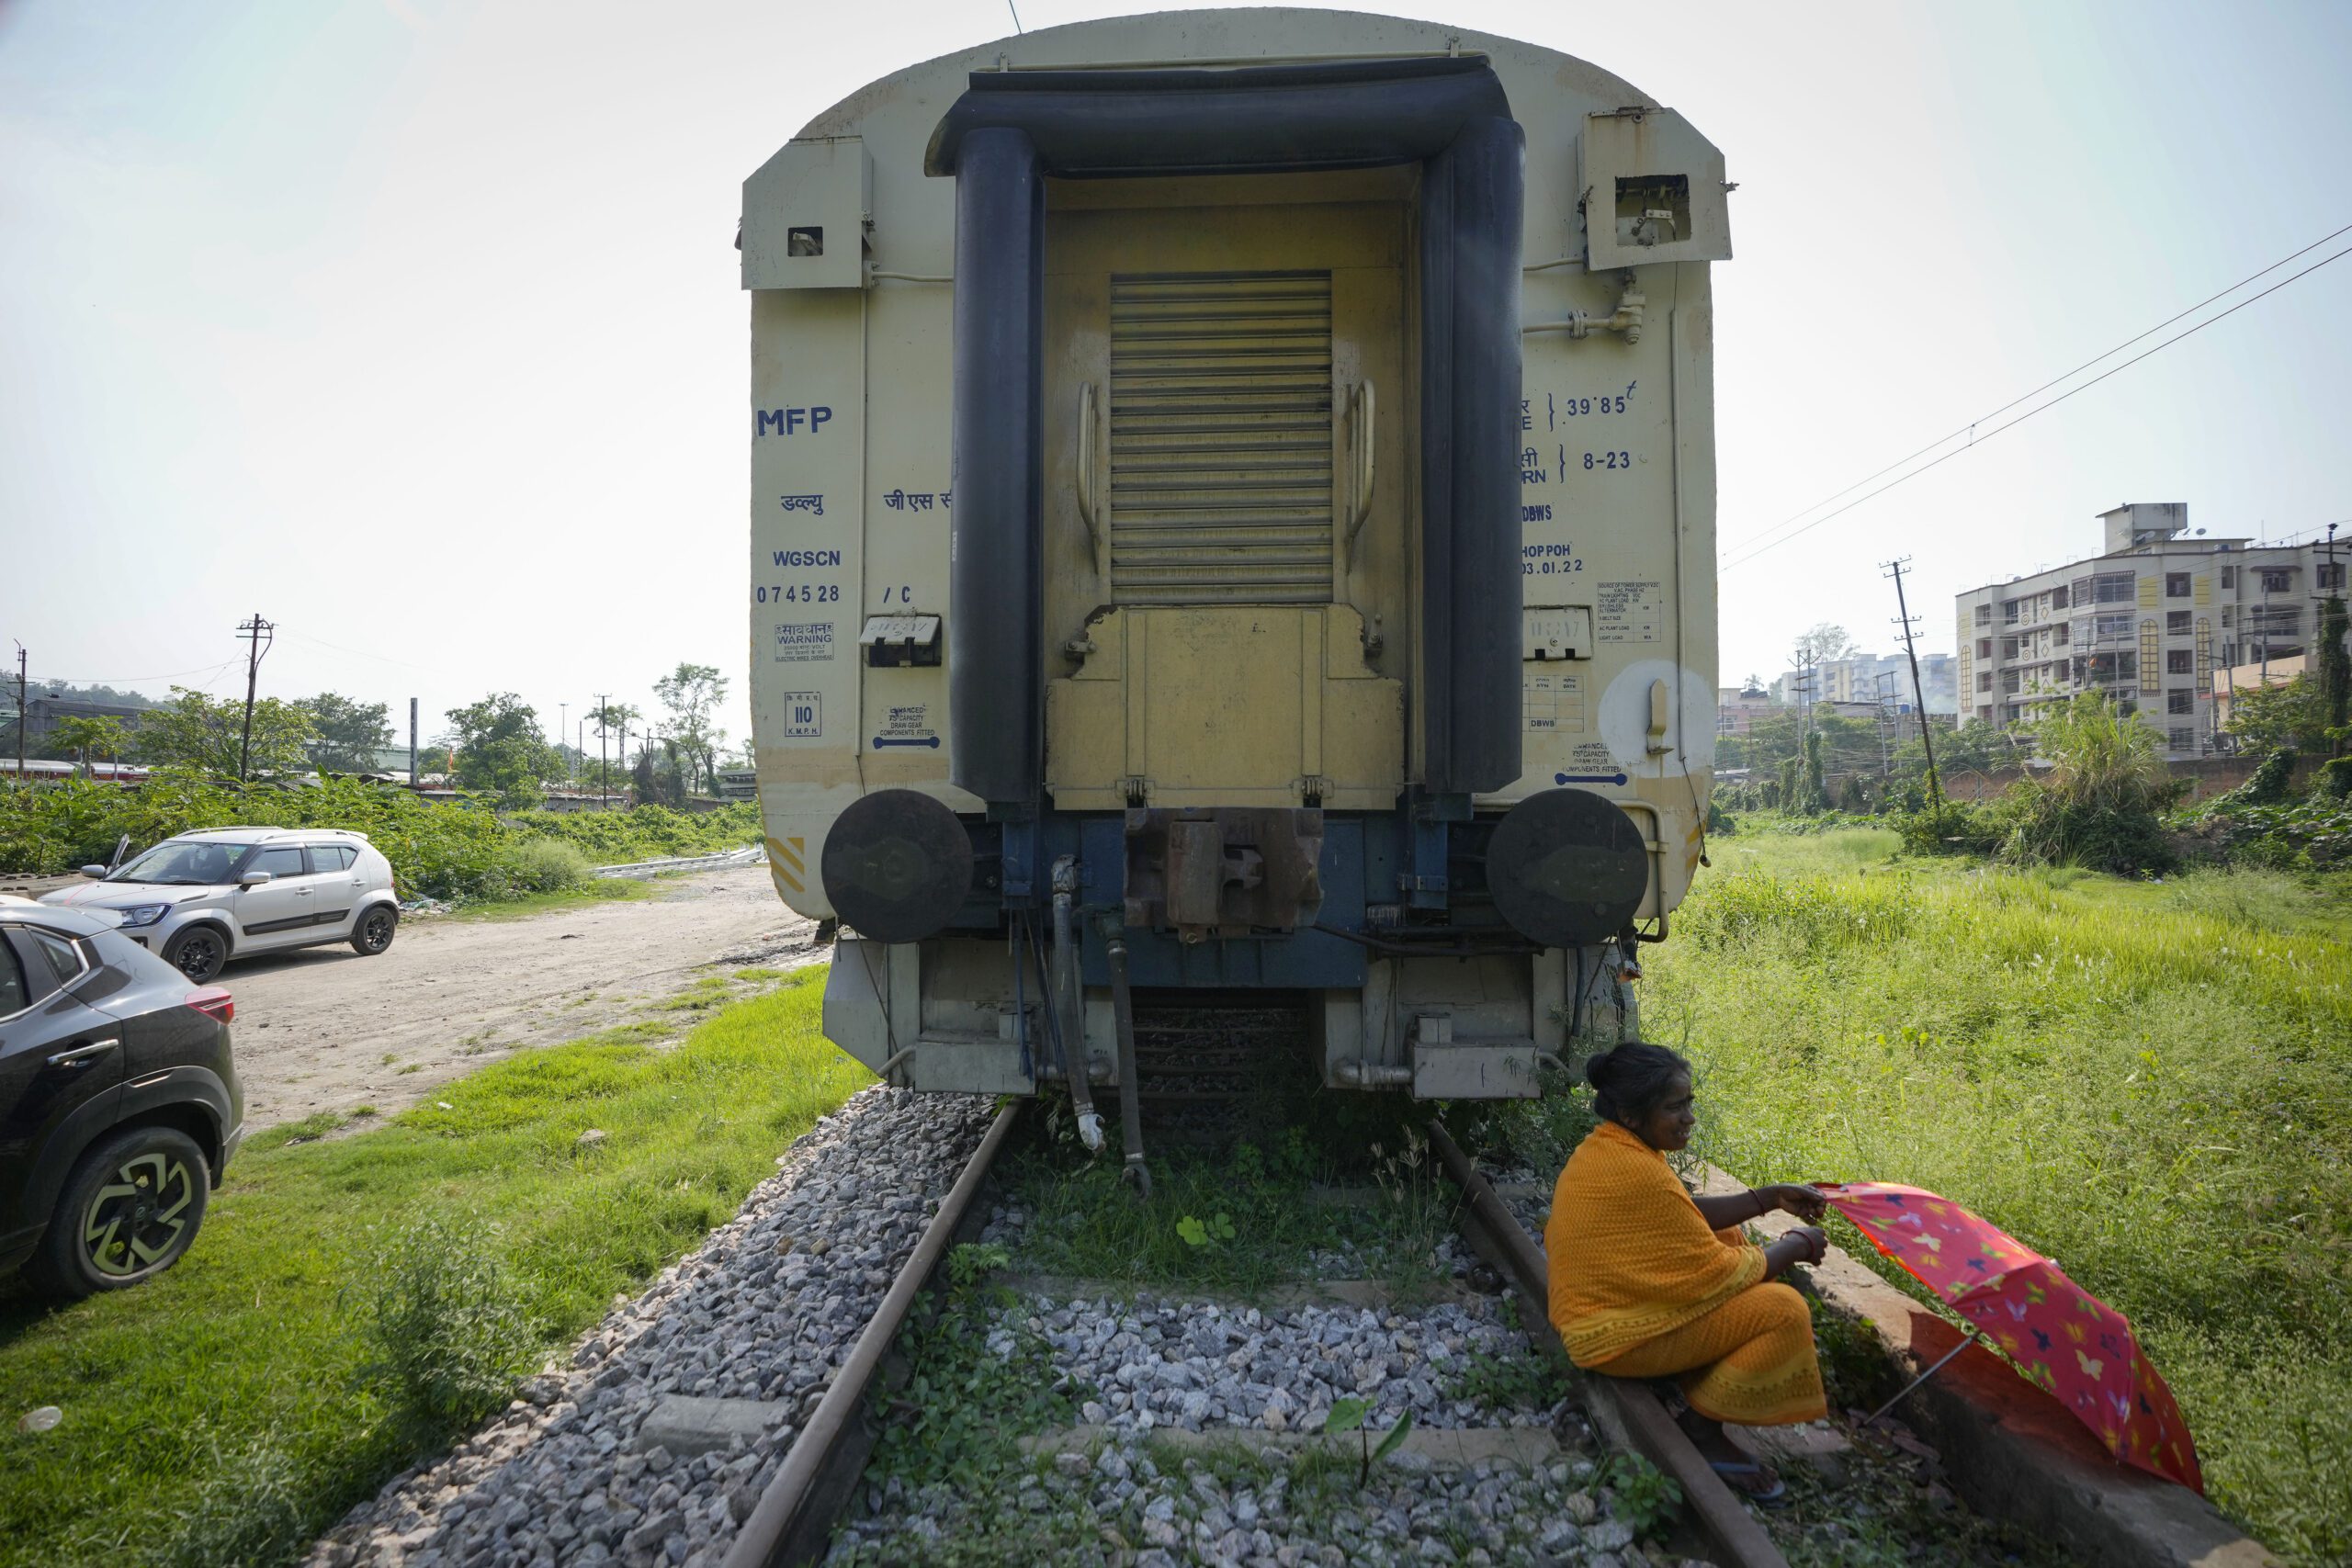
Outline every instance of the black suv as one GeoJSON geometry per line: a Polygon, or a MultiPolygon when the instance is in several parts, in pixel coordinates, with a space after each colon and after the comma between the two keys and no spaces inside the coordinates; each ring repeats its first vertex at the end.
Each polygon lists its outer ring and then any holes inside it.
{"type": "Polygon", "coordinates": [[[0,901],[0,1275],[19,1267],[43,1292],[69,1299],[134,1285],[173,1265],[193,1242],[220,1172],[243,1136],[243,1097],[231,1057],[231,994],[218,987],[195,988],[178,970],[119,933],[106,919],[71,910],[0,901]]]}

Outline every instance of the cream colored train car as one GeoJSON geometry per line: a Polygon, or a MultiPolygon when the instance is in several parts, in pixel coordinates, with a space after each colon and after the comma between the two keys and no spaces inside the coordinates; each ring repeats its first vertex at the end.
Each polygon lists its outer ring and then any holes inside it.
{"type": "Polygon", "coordinates": [[[1724,159],[1679,115],[1598,67],[1536,45],[1421,21],[1320,10],[1256,9],[1141,15],[1037,31],[914,66],[861,88],[817,118],[746,181],[740,245],[752,316],[751,629],[757,761],[771,871],[786,905],[844,926],[825,998],[826,1032],[865,1062],[920,1089],[1026,1093],[1065,1078],[1091,1118],[1097,1088],[1137,1098],[1222,1090],[1294,1050],[1329,1084],[1450,1098],[1533,1094],[1546,1056],[1625,1029],[1635,942],[1661,935],[1698,863],[1714,741],[1715,627],[1710,263],[1729,257],[1724,159]]]}

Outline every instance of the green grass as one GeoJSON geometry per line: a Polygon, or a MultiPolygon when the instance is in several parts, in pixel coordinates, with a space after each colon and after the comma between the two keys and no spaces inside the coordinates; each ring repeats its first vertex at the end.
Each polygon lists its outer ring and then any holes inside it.
{"type": "Polygon", "coordinates": [[[438,919],[475,921],[500,921],[524,919],[618,901],[635,901],[651,897],[655,888],[650,883],[624,878],[603,878],[571,889],[521,895],[505,898],[464,903],[438,919]]]}
{"type": "Polygon", "coordinates": [[[871,1077],[820,1036],[820,967],[703,1021],[676,1049],[650,1050],[641,1025],[521,1055],[441,1088],[438,1099],[362,1133],[241,1154],[195,1247],[177,1268],[144,1287],[51,1312],[14,1285],[0,1296],[0,1565],[290,1561],[302,1542],[421,1454],[401,1423],[356,1377],[361,1352],[354,1325],[368,1259],[391,1227],[436,1213],[492,1235],[551,1349],[600,1318],[615,1292],[633,1290],[730,1216],[789,1142],[871,1077]],[[64,1421],[46,1435],[17,1434],[15,1416],[40,1404],[61,1405],[64,1421]],[[575,1140],[590,1125],[608,1134],[585,1151],[575,1140]]]}
{"type": "Polygon", "coordinates": [[[1704,1152],[1747,1179],[1869,1179],[1910,1182],[1951,1196],[2058,1259],[2078,1281],[2127,1313],[2188,1415],[2214,1501],[2295,1562],[2315,1564],[2352,1559],[2352,931],[2343,891],[2261,872],[2206,873],[2157,884],[2064,869],[2030,873],[1894,860],[1883,835],[1723,839],[1670,942],[1652,953],[1644,1031],[1698,1062],[1704,1152]]]}
{"type": "Polygon", "coordinates": [[[1186,1287],[1241,1291],[1318,1277],[1378,1279],[1407,1296],[1437,1280],[1434,1248],[1450,1229],[1456,1194],[1392,1133],[1376,1156],[1355,1145],[1352,1158],[1333,1152],[1344,1140],[1292,1127],[1264,1146],[1246,1140],[1220,1149],[1172,1145],[1150,1156],[1151,1197],[1143,1201],[1123,1181],[1115,1126],[1106,1152],[1089,1161],[1068,1131],[1038,1133],[1006,1162],[1006,1184],[1013,1200],[1032,1216],[1012,1264],[1020,1272],[1077,1277],[1136,1288],[1186,1287]],[[1311,1183],[1336,1179],[1379,1190],[1379,1199],[1361,1205],[1317,1203],[1310,1195],[1311,1183]]]}

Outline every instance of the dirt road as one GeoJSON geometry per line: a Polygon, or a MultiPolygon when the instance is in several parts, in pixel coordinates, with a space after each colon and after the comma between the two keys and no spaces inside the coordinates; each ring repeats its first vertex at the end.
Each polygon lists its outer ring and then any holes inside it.
{"type": "Polygon", "coordinates": [[[809,945],[814,927],[778,903],[764,864],[659,880],[652,897],[506,921],[422,919],[404,921],[390,950],[368,959],[338,945],[232,964],[221,979],[236,999],[235,1046],[251,1131],[325,1111],[345,1111],[368,1104],[386,1115],[424,1098],[436,1085],[520,1048],[566,1041],[641,1015],[643,1005],[684,988],[713,962],[791,968],[826,955],[809,945]]]}

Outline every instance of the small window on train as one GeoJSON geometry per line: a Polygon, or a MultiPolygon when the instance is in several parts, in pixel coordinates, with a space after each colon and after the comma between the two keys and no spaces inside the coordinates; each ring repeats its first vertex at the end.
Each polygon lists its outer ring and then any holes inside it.
{"type": "Polygon", "coordinates": [[[794,257],[817,257],[824,254],[824,231],[821,226],[791,227],[786,230],[787,255],[794,257]]]}
{"type": "Polygon", "coordinates": [[[1616,234],[1621,245],[1652,246],[1673,243],[1691,237],[1689,178],[1686,175],[1623,176],[1616,180],[1616,234]]]}

